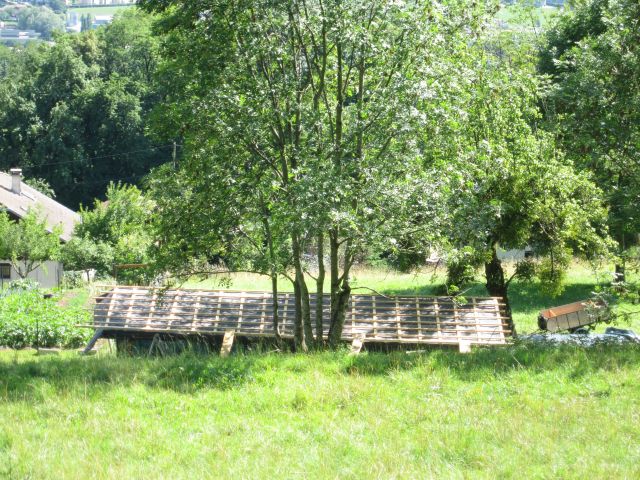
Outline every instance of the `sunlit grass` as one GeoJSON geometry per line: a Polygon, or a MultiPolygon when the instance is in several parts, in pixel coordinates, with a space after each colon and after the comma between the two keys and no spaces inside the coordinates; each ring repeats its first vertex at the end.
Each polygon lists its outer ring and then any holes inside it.
{"type": "Polygon", "coordinates": [[[0,478],[556,478],[639,478],[640,466],[640,385],[638,378],[640,354],[638,347],[616,347],[546,349],[517,346],[497,349],[477,349],[467,356],[451,350],[434,350],[421,354],[366,354],[354,358],[341,351],[307,355],[271,354],[236,355],[229,358],[185,356],[164,359],[99,357],[83,358],[68,353],[58,357],[35,357],[32,352],[0,352],[0,478]]]}

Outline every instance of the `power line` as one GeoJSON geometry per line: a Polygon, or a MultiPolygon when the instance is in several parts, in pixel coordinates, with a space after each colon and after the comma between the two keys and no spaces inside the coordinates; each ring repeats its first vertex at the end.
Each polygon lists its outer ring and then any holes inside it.
{"type": "MultiPolygon", "coordinates": [[[[170,144],[154,147],[149,148],[107,155],[104,155],[73,160],[68,161],[54,162],[47,163],[34,165],[29,165],[21,168],[26,168],[35,169],[40,167],[49,166],[77,163],[84,161],[86,162],[97,159],[118,157],[136,153],[140,153],[162,149],[160,148],[174,147],[174,143],[170,144]]],[[[176,147],[184,147],[181,145],[175,144],[176,147]]]]}

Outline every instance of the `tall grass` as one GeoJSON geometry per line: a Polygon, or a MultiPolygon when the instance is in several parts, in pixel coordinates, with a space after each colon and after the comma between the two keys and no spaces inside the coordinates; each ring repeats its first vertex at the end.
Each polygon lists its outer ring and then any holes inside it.
{"type": "Polygon", "coordinates": [[[503,349],[478,349],[465,356],[446,349],[417,353],[365,354],[354,358],[341,351],[306,355],[238,355],[226,359],[190,355],[163,359],[119,358],[106,355],[88,358],[65,354],[59,357],[35,357],[29,352],[0,351],[0,477],[11,478],[575,478],[638,478],[640,474],[640,384],[638,380],[640,350],[636,346],[546,349],[520,344],[503,349]]]}

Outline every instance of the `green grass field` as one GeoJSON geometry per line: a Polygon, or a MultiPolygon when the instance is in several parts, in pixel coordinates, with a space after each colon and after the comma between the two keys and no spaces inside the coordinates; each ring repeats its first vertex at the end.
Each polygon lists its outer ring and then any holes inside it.
{"type": "Polygon", "coordinates": [[[305,355],[255,354],[230,357],[118,358],[107,355],[83,358],[69,352],[58,357],[35,357],[31,351],[0,351],[0,477],[21,479],[130,478],[549,478],[573,479],[596,478],[634,479],[640,477],[640,349],[636,347],[563,348],[546,350],[523,345],[497,349],[477,349],[465,356],[450,350],[432,350],[426,353],[366,353],[356,358],[340,352],[305,355]]]}
{"type": "MultiPolygon", "coordinates": [[[[547,348],[518,342],[505,348],[474,348],[471,354],[461,355],[456,350],[432,348],[416,352],[364,353],[354,358],[343,351],[304,355],[267,352],[238,353],[226,359],[195,354],[164,358],[122,358],[105,348],[95,357],[80,357],[73,351],[54,356],[37,356],[33,350],[0,350],[0,479],[206,478],[564,478],[640,478],[640,349],[639,345],[547,348]]],[[[598,281],[586,267],[575,265],[570,274],[568,288],[560,299],[545,299],[535,284],[513,284],[512,299],[518,329],[532,331],[539,308],[587,297],[598,281]]],[[[430,273],[411,275],[364,269],[355,271],[354,285],[389,293],[432,293],[436,282],[430,273]]],[[[267,280],[251,275],[234,275],[230,287],[241,289],[269,288],[267,280]]],[[[88,302],[89,290],[72,290],[62,300],[72,306],[88,302]]],[[[482,285],[476,284],[469,293],[482,294],[482,285]]],[[[212,280],[191,286],[216,286],[212,280]]]]}

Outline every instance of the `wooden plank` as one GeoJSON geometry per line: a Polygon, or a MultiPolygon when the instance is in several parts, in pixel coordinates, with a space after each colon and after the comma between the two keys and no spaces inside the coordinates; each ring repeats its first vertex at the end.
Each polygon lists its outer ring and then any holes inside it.
{"type": "Polygon", "coordinates": [[[377,321],[376,302],[376,297],[373,297],[372,301],[373,313],[373,337],[376,338],[377,336],[377,321]]]}
{"type": "Polygon", "coordinates": [[[245,297],[242,297],[238,308],[238,319],[237,330],[240,331],[242,330],[243,310],[244,306],[244,301],[245,297]]]}
{"type": "MultiPolygon", "coordinates": [[[[265,328],[266,316],[266,309],[264,308],[261,309],[260,324],[260,332],[263,333],[264,333],[265,328]]],[[[264,295],[265,297],[268,295],[265,291],[264,295]]]]}
{"type": "Polygon", "coordinates": [[[399,301],[396,297],[396,317],[397,333],[399,341],[402,337],[401,330],[401,319],[399,315],[399,311],[400,305],[399,306],[399,301]]]}
{"type": "MultiPolygon", "coordinates": [[[[141,290],[148,291],[154,290],[167,291],[198,292],[228,295],[229,294],[250,294],[259,297],[264,293],[264,290],[236,290],[232,289],[218,290],[212,290],[182,287],[178,289],[169,289],[167,290],[163,287],[141,286],[105,285],[99,284],[94,287],[99,291],[102,287],[106,290],[118,289],[124,291],[137,291],[141,290]]],[[[394,300],[395,298],[412,300],[416,298],[430,300],[443,297],[412,295],[391,296],[373,295],[368,296],[394,300]]],[[[478,296],[474,296],[480,300],[493,300],[498,299],[502,300],[502,297],[478,296]]],[[[315,298],[315,292],[309,295],[315,298]]]]}
{"type": "Polygon", "coordinates": [[[422,327],[421,323],[420,306],[420,302],[419,298],[416,297],[416,305],[417,321],[418,335],[418,339],[422,339],[422,327]]]}
{"type": "MultiPolygon", "coordinates": [[[[355,309],[357,298],[354,294],[350,299],[351,303],[351,334],[355,336],[356,335],[355,326],[355,322],[356,318],[355,309]]],[[[358,348],[358,352],[359,354],[359,350],[358,348]]]]}
{"type": "Polygon", "coordinates": [[[366,337],[362,336],[358,335],[359,336],[354,336],[351,346],[350,353],[350,355],[358,355],[360,352],[364,343],[364,338],[366,337]]]}
{"type": "MultiPolygon", "coordinates": [[[[418,316],[414,315],[396,314],[390,315],[380,315],[377,311],[376,313],[378,320],[383,321],[394,321],[398,317],[402,318],[404,322],[410,322],[418,316]]],[[[436,313],[429,313],[421,312],[421,318],[436,318],[436,313]]],[[[114,314],[121,313],[125,313],[129,311],[128,307],[123,309],[113,308],[111,310],[114,314]]],[[[225,310],[232,311],[238,305],[229,305],[221,307],[220,311],[225,310]]],[[[356,322],[359,318],[369,319],[374,315],[367,315],[356,313],[356,322]]],[[[263,315],[261,314],[244,314],[244,318],[259,318],[263,315]]],[[[216,316],[213,313],[209,314],[203,312],[198,315],[203,318],[216,316]]],[[[507,320],[511,317],[505,316],[500,316],[492,315],[492,318],[496,318],[502,320],[507,320]]],[[[99,313],[106,310],[106,307],[103,305],[99,308],[94,309],[94,312],[99,313]]],[[[164,315],[167,309],[156,309],[159,313],[164,315]]],[[[487,315],[493,312],[489,311],[480,311],[477,313],[487,315]]],[[[236,313],[220,314],[224,316],[237,316],[237,311],[236,313]]],[[[183,315],[191,315],[191,312],[185,311],[187,312],[182,312],[183,315]]],[[[447,311],[440,311],[438,312],[446,316],[447,311]]],[[[266,309],[268,314],[272,309],[266,309]]],[[[290,311],[291,315],[294,315],[294,311],[290,311]]],[[[504,325],[508,325],[506,321],[504,325]]]]}
{"type": "Polygon", "coordinates": [[[284,317],[286,317],[288,309],[289,300],[290,296],[289,293],[286,293],[282,312],[283,312],[283,317],[282,315],[281,321],[278,326],[278,330],[281,336],[284,336],[286,329],[285,331],[284,324],[284,317]]]}
{"type": "MultiPolygon", "coordinates": [[[[459,330],[460,325],[456,322],[456,334],[458,341],[459,345],[461,341],[460,334],[460,328],[459,330]]],[[[454,321],[457,321],[458,319],[458,313],[454,311],[454,321]]],[[[455,301],[454,303],[454,308],[455,306],[455,301]]]]}
{"type": "Polygon", "coordinates": [[[230,355],[234,340],[235,336],[235,330],[227,330],[224,335],[224,336],[220,353],[220,356],[224,358],[230,355]]]}
{"type": "Polygon", "coordinates": [[[479,321],[480,321],[477,315],[476,308],[476,302],[475,297],[473,300],[472,298],[474,312],[475,324],[477,341],[480,341],[480,325],[479,321]]]}
{"type": "MultiPolygon", "coordinates": [[[[213,296],[202,295],[200,300],[196,300],[195,294],[187,296],[183,292],[175,291],[182,295],[181,303],[186,305],[182,308],[189,308],[187,305],[192,303],[215,304],[220,297],[227,299],[231,305],[241,299],[238,296],[228,297],[222,294],[213,296]]],[[[133,295],[126,292],[117,291],[116,293],[123,295],[126,300],[126,307],[130,304],[139,302],[148,303],[148,293],[140,293],[133,295]]],[[[391,301],[387,299],[386,304],[381,304],[377,301],[377,309],[380,314],[387,311],[391,314],[396,311],[395,300],[391,301]]],[[[430,299],[427,297],[413,297],[409,299],[404,299],[401,297],[397,297],[399,301],[403,301],[412,302],[416,299],[427,302],[429,306],[433,306],[439,303],[436,297],[430,299]]],[[[487,304],[483,303],[476,306],[480,309],[484,309],[489,310],[495,304],[487,304]]],[[[170,297],[174,295],[174,290],[157,296],[161,300],[165,297],[170,297]]],[[[372,303],[376,297],[371,296],[360,295],[361,300],[368,301],[368,296],[372,303]]],[[[415,311],[415,308],[410,305],[403,305],[403,311],[415,311]]],[[[272,302],[257,302],[253,305],[262,306],[270,306],[272,302]]],[[[455,311],[472,311],[471,307],[467,309],[458,306],[455,311]]],[[[360,307],[362,310],[371,309],[372,307],[365,304],[360,307]]],[[[445,308],[441,306],[441,311],[454,311],[454,308],[445,308]]],[[[259,297],[251,296],[247,295],[245,298],[259,299],[259,297]]],[[[93,298],[96,302],[102,298],[98,296],[93,298]]],[[[327,298],[325,305],[329,304],[327,298]]],[[[507,306],[503,304],[497,304],[501,306],[507,306]]],[[[477,299],[479,297],[468,297],[477,299]]]]}
{"type": "MultiPolygon", "coordinates": [[[[367,337],[367,342],[376,343],[389,343],[412,344],[431,344],[458,345],[456,338],[452,336],[450,339],[437,340],[429,339],[423,339],[421,342],[416,339],[403,339],[399,342],[394,335],[388,338],[381,337],[376,339],[372,337],[367,337]]],[[[255,337],[259,338],[264,337],[273,338],[273,334],[264,334],[244,332],[236,335],[250,338],[251,337],[255,337]]],[[[140,330],[135,328],[119,327],[112,327],[110,328],[105,328],[104,331],[120,331],[124,332],[129,331],[133,333],[140,332],[140,330]]],[[[481,344],[500,345],[505,345],[505,342],[493,341],[488,341],[481,344]]],[[[177,331],[173,330],[169,333],[178,334],[189,334],[190,330],[183,330],[177,331]]],[[[169,332],[165,329],[155,329],[147,332],[151,333],[164,333],[169,332]]],[[[283,334],[283,338],[293,339],[292,335],[287,336],[283,334]]],[[[211,332],[214,334],[222,334],[225,332],[211,332]]]]}
{"type": "MultiPolygon", "coordinates": [[[[196,307],[194,309],[192,320],[192,330],[196,331],[196,325],[198,321],[199,305],[199,303],[196,303],[196,307]]],[[[199,298],[200,298],[198,295],[197,299],[199,302],[199,298]]]]}
{"type": "MultiPolygon", "coordinates": [[[[78,325],[79,327],[88,328],[118,329],[123,328],[136,329],[142,331],[153,331],[158,329],[169,332],[171,331],[193,333],[188,324],[183,326],[175,323],[170,328],[160,322],[150,325],[146,323],[137,324],[133,323],[126,325],[112,325],[110,326],[97,324],[91,325],[78,325]]],[[[199,333],[206,333],[217,332],[222,333],[230,328],[235,328],[237,322],[229,322],[226,324],[222,324],[218,326],[202,326],[196,331],[199,333]]],[[[457,328],[454,326],[439,329],[435,328],[425,328],[423,325],[422,329],[423,335],[430,332],[445,335],[450,335],[456,337],[457,328]]],[[[391,335],[397,338],[397,331],[395,325],[387,326],[382,326],[378,325],[378,336],[391,335]]],[[[249,326],[245,325],[242,332],[236,333],[260,332],[259,325],[249,326]]],[[[487,327],[480,329],[480,333],[495,334],[496,328],[487,327]]],[[[346,334],[342,336],[346,338],[351,338],[352,334],[346,334]]],[[[411,331],[418,331],[418,328],[412,328],[411,331]]],[[[268,331],[265,335],[271,335],[268,331]]],[[[415,337],[419,337],[416,332],[415,337]]],[[[292,327],[292,324],[287,325],[292,327]]]]}

